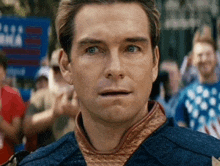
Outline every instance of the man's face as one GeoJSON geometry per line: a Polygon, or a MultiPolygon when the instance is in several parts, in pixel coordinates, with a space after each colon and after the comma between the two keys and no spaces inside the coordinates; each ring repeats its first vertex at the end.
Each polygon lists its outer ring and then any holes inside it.
{"type": "Polygon", "coordinates": [[[4,81],[6,76],[6,72],[3,67],[3,66],[0,65],[0,83],[4,83],[2,82],[4,81]]]}
{"type": "Polygon", "coordinates": [[[197,67],[200,74],[200,76],[205,78],[208,77],[214,73],[215,73],[215,69],[217,61],[216,55],[214,50],[213,48],[210,44],[206,43],[197,43],[194,45],[193,52],[193,65],[197,67]]]}
{"type": "Polygon", "coordinates": [[[153,52],[150,39],[150,28],[148,18],[141,6],[135,3],[117,3],[110,5],[86,5],[79,11],[75,18],[75,34],[71,52],[71,61],[69,65],[70,71],[74,86],[78,96],[82,109],[83,116],[88,116],[107,122],[117,122],[130,121],[144,116],[147,112],[146,106],[152,87],[152,83],[156,79],[158,71],[158,65],[159,53],[158,48],[154,50],[156,59],[153,63],[153,52]]]}

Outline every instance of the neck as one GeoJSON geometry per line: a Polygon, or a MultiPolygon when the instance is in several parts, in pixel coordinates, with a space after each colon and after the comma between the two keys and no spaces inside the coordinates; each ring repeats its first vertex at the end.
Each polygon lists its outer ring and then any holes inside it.
{"type": "MultiPolygon", "coordinates": [[[[103,121],[97,118],[91,117],[91,115],[86,113],[89,111],[83,111],[82,109],[82,115],[84,130],[86,133],[90,142],[96,150],[104,152],[110,151],[116,148],[124,134],[128,129],[140,120],[146,115],[148,111],[147,108],[147,104],[144,108],[145,110],[145,114],[143,115],[136,115],[134,119],[126,121],[127,122],[121,122],[115,123],[103,121]]],[[[144,111],[139,111],[142,112],[144,111]]]]}
{"type": "Polygon", "coordinates": [[[216,83],[218,80],[216,73],[214,72],[213,74],[209,75],[203,76],[200,74],[199,80],[200,78],[200,83],[208,83],[213,84],[211,83],[216,83]]]}
{"type": "Polygon", "coordinates": [[[88,124],[84,122],[84,124],[85,130],[88,136],[89,140],[96,150],[101,151],[108,151],[114,149],[119,143],[121,138],[125,132],[127,128],[127,126],[123,127],[121,126],[117,128],[113,126],[112,127],[103,125],[102,123],[98,123],[93,121],[88,124]]]}

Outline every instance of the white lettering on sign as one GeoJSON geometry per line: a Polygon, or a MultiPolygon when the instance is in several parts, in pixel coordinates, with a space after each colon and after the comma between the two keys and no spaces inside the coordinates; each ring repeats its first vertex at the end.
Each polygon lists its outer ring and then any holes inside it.
{"type": "Polygon", "coordinates": [[[21,48],[23,45],[22,38],[22,34],[24,31],[22,26],[20,25],[16,27],[15,25],[6,25],[8,24],[2,25],[2,23],[0,23],[0,47],[12,47],[21,48]]]}
{"type": "Polygon", "coordinates": [[[7,73],[10,75],[17,76],[25,76],[26,71],[25,68],[19,68],[10,67],[7,69],[7,73]]]}

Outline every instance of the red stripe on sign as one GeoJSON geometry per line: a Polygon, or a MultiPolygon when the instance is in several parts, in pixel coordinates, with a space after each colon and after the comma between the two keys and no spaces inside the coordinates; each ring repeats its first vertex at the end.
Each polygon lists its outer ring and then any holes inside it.
{"type": "Polygon", "coordinates": [[[37,50],[32,50],[28,49],[30,50],[21,48],[14,49],[10,48],[11,49],[3,48],[3,52],[5,52],[7,56],[8,55],[38,55],[38,57],[41,53],[41,51],[36,49],[37,50]]]}
{"type": "Polygon", "coordinates": [[[30,66],[39,66],[40,64],[41,63],[37,60],[9,60],[8,63],[8,65],[15,65],[30,66]]]}
{"type": "Polygon", "coordinates": [[[41,35],[43,31],[41,27],[27,27],[26,29],[26,33],[31,34],[37,34],[41,35]]]}
{"type": "Polygon", "coordinates": [[[41,45],[41,40],[39,39],[26,39],[25,42],[26,45],[41,45]]]}

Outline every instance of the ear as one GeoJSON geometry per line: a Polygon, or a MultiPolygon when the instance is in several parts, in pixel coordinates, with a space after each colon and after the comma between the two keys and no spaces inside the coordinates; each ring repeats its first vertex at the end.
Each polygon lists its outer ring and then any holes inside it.
{"type": "Polygon", "coordinates": [[[63,49],[60,51],[60,55],[59,62],[60,70],[64,79],[71,85],[73,84],[72,73],[71,67],[71,63],[68,58],[68,56],[63,49]]]}
{"type": "Polygon", "coordinates": [[[153,81],[154,82],[157,78],[158,74],[159,66],[160,55],[158,46],[156,46],[154,50],[154,56],[153,54],[154,58],[152,71],[153,81]]]}

